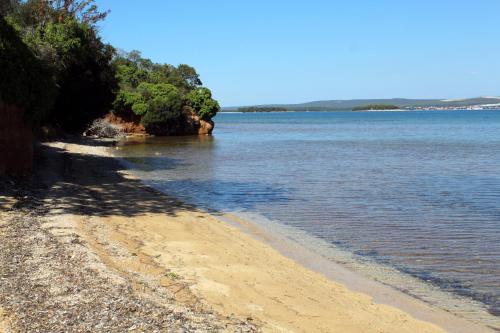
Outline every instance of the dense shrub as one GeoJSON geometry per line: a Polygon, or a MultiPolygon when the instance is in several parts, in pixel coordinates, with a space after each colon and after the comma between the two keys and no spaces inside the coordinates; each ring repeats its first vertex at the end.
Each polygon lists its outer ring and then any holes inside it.
{"type": "Polygon", "coordinates": [[[149,59],[142,58],[139,51],[132,51],[128,53],[123,52],[115,58],[113,62],[116,68],[117,74],[120,84],[121,90],[132,90],[138,87],[141,82],[152,83],[167,83],[173,85],[179,90],[181,94],[185,94],[194,89],[202,84],[195,69],[187,65],[183,64],[176,67],[168,64],[160,64],[154,63],[149,59]]]}
{"type": "Polygon", "coordinates": [[[182,64],[176,67],[166,64],[155,64],[151,60],[142,58],[138,51],[133,51],[129,53],[123,53],[115,58],[114,63],[119,81],[120,89],[113,104],[113,112],[119,115],[134,114],[141,117],[141,122],[145,127],[147,132],[151,134],[164,135],[170,134],[189,133],[188,126],[192,130],[192,125],[187,124],[189,116],[182,112],[183,106],[189,105],[202,120],[210,120],[220,108],[217,102],[213,100],[209,89],[199,86],[202,84],[196,71],[190,66],[182,64]]]}
{"type": "Polygon", "coordinates": [[[200,118],[200,119],[208,121],[217,114],[220,109],[218,102],[212,98],[211,92],[208,88],[204,87],[200,87],[191,91],[187,96],[187,100],[189,104],[195,111],[200,118]]]}
{"type": "Polygon", "coordinates": [[[50,117],[50,121],[69,131],[82,130],[93,120],[105,114],[111,107],[117,88],[117,82],[114,69],[110,64],[114,51],[111,46],[103,44],[92,29],[87,25],[70,19],[62,23],[50,23],[43,27],[39,27],[30,40],[32,47],[40,52],[40,56],[51,65],[59,90],[54,109],[50,117]]]}
{"type": "Polygon", "coordinates": [[[48,69],[33,53],[29,48],[21,39],[13,27],[6,22],[4,18],[0,16],[0,67],[1,71],[0,80],[0,104],[14,104],[23,108],[31,120],[35,122],[40,122],[48,113],[52,107],[55,95],[55,84],[51,77],[48,69]]]}
{"type": "Polygon", "coordinates": [[[48,69],[57,87],[57,94],[54,106],[48,115],[46,121],[67,131],[79,131],[86,127],[92,120],[103,115],[109,110],[114,99],[117,88],[117,80],[114,69],[111,63],[114,53],[114,49],[101,41],[95,28],[92,24],[106,15],[97,11],[90,1],[67,0],[63,2],[53,1],[32,0],[22,1],[12,1],[13,5],[7,19],[17,28],[18,33],[34,54],[48,69]]]}
{"type": "Polygon", "coordinates": [[[132,106],[132,110],[137,114],[143,116],[141,121],[148,133],[161,135],[162,134],[168,134],[171,128],[178,126],[182,113],[182,98],[178,89],[174,85],[162,83],[158,84],[147,83],[143,82],[138,86],[137,91],[140,96],[132,106]]]}
{"type": "Polygon", "coordinates": [[[36,0],[9,0],[9,6],[2,6],[0,10],[6,15],[9,25],[2,19],[1,31],[0,60],[2,71],[0,101],[17,101],[37,119],[66,131],[81,131],[93,121],[111,110],[118,115],[125,116],[130,115],[139,116],[147,131],[153,134],[194,133],[199,124],[192,115],[194,111],[202,120],[209,120],[219,111],[219,104],[212,98],[210,90],[201,87],[202,83],[195,69],[185,64],[174,66],[167,64],[158,64],[142,57],[138,51],[116,55],[114,48],[101,41],[95,23],[104,18],[108,12],[99,12],[93,0],[70,0],[58,1],[36,0]]]}

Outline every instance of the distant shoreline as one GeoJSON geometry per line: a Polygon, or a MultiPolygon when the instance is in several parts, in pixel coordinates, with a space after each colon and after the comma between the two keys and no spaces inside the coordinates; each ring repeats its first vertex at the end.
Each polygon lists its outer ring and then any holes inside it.
{"type": "Polygon", "coordinates": [[[492,109],[405,109],[371,110],[353,110],[349,109],[345,110],[304,110],[294,110],[272,111],[248,111],[226,110],[222,110],[218,113],[224,114],[223,113],[281,113],[306,112],[353,112],[357,113],[364,112],[412,112],[447,111],[452,112],[465,111],[469,112],[492,111],[500,111],[500,107],[492,109]]]}
{"type": "Polygon", "coordinates": [[[464,110],[469,109],[478,110],[480,109],[485,110],[500,110],[500,97],[492,96],[455,99],[416,99],[400,98],[378,99],[360,99],[338,100],[321,100],[304,103],[278,104],[267,104],[239,106],[232,105],[223,108],[222,112],[229,111],[257,111],[259,112],[270,111],[350,111],[354,109],[368,107],[380,108],[381,107],[397,107],[403,110],[464,110]]]}

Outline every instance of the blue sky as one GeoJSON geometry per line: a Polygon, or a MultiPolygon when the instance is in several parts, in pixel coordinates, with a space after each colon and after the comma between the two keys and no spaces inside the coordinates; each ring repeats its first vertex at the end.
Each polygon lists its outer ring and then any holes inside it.
{"type": "Polygon", "coordinates": [[[295,103],[327,99],[376,98],[404,97],[409,98],[453,98],[500,95],[500,0],[371,0],[330,1],[314,0],[303,1],[283,0],[176,0],[96,0],[100,8],[112,10],[109,16],[100,26],[104,39],[117,47],[127,50],[137,49],[153,61],[175,64],[186,63],[196,68],[204,84],[210,88],[223,106],[277,103],[295,103]]]}

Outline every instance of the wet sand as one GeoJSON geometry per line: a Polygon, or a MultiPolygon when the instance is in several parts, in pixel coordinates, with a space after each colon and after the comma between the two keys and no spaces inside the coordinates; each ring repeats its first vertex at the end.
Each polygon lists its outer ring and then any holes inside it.
{"type": "Polygon", "coordinates": [[[287,252],[256,238],[259,231],[246,222],[233,220],[239,227],[225,222],[220,219],[143,185],[118,167],[116,161],[109,157],[109,148],[102,146],[57,143],[46,146],[48,150],[57,150],[70,165],[62,167],[71,177],[56,181],[58,170],[52,170],[54,181],[47,186],[56,192],[51,198],[55,203],[51,216],[51,232],[62,236],[77,235],[78,243],[86,249],[99,270],[109,273],[108,283],[128,283],[135,297],[163,306],[167,298],[175,300],[176,307],[192,309],[194,318],[186,316],[186,320],[211,320],[215,322],[212,331],[250,331],[254,329],[271,332],[446,332],[442,327],[460,327],[462,332],[489,332],[486,328],[463,322],[459,319],[431,308],[421,302],[408,300],[408,296],[389,289],[378,289],[362,279],[355,280],[366,290],[374,289],[401,304],[404,311],[393,306],[374,302],[372,296],[350,289],[326,276],[318,267],[327,267],[312,259],[319,266],[307,268],[283,254],[287,252]],[[62,191],[60,202],[56,201],[57,191],[66,186],[78,187],[76,192],[62,191]],[[433,323],[415,319],[415,315],[436,322],[433,323]],[[424,314],[433,313],[429,318],[424,314]]]}

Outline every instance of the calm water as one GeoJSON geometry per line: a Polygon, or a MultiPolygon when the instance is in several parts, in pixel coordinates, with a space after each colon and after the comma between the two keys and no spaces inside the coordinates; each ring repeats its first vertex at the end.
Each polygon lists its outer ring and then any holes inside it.
{"type": "Polygon", "coordinates": [[[274,221],[298,228],[335,246],[389,265],[449,291],[482,301],[497,316],[500,312],[500,111],[456,112],[427,112],[331,112],[221,114],[216,117],[216,129],[212,138],[170,138],[156,139],[123,148],[130,166],[145,180],[185,201],[207,208],[231,212],[237,211],[254,213],[274,221]]]}

